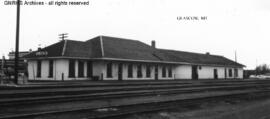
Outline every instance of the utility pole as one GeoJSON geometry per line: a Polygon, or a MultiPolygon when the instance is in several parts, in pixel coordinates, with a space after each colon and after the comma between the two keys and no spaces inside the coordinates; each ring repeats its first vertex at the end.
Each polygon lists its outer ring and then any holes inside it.
{"type": "MultiPolygon", "coordinates": [[[[237,63],[237,53],[235,49],[235,63],[237,63]]],[[[237,69],[235,67],[234,72],[234,79],[236,79],[236,71],[237,69]]]]}
{"type": "Polygon", "coordinates": [[[1,67],[2,72],[0,73],[2,73],[0,79],[1,77],[0,81],[0,84],[3,84],[4,82],[4,72],[5,58],[3,54],[2,58],[2,62],[1,67]]]}
{"type": "Polygon", "coordinates": [[[68,35],[67,37],[68,33],[61,33],[63,34],[59,34],[59,38],[62,40],[66,40],[64,39],[68,37],[68,35]]]}
{"type": "Polygon", "coordinates": [[[18,67],[19,55],[18,57],[19,53],[19,39],[20,23],[20,0],[17,0],[17,17],[16,21],[17,19],[16,24],[16,36],[15,51],[15,64],[14,68],[15,72],[14,83],[17,84],[18,84],[18,67]]]}
{"type": "Polygon", "coordinates": [[[235,49],[235,62],[237,62],[237,53],[235,49]]]}

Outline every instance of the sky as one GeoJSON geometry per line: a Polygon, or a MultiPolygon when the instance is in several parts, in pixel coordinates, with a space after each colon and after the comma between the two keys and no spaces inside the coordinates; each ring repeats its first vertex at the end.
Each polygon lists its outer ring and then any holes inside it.
{"type": "MultiPolygon", "coordinates": [[[[157,48],[203,53],[210,52],[210,54],[221,55],[233,60],[235,59],[235,51],[237,55],[237,62],[246,65],[246,69],[252,69],[261,64],[270,64],[270,57],[269,53],[270,49],[270,21],[270,0],[78,0],[76,1],[89,2],[89,5],[64,5],[60,6],[54,5],[25,5],[21,6],[20,45],[20,51],[37,50],[37,46],[45,47],[50,45],[59,41],[58,34],[63,33],[68,33],[68,39],[81,41],[85,41],[97,36],[102,35],[139,40],[145,43],[149,44],[155,39],[157,48]],[[179,20],[178,17],[207,17],[207,20],[179,20]]],[[[0,0],[0,55],[7,56],[8,52],[15,50],[16,13],[16,5],[5,5],[5,1],[13,1],[11,0],[0,0]]],[[[48,0],[22,0],[27,1],[48,2],[48,0]]],[[[61,0],[68,2],[73,0],[61,0]]],[[[54,2],[57,0],[49,0],[54,2]]]]}

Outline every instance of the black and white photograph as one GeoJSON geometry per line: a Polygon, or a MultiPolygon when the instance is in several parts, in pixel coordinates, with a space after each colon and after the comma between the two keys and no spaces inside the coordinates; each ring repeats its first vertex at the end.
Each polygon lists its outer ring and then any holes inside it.
{"type": "Polygon", "coordinates": [[[270,0],[0,0],[0,114],[0,119],[270,119],[270,5],[270,0]]]}

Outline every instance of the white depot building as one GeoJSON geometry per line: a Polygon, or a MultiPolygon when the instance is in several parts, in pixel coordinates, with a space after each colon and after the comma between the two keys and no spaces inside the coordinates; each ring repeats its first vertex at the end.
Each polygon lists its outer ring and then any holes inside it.
{"type": "Polygon", "coordinates": [[[155,48],[155,43],[153,40],[151,46],[139,41],[105,36],[99,36],[84,42],[80,41],[66,40],[61,41],[24,56],[28,63],[29,80],[166,80],[189,79],[199,80],[202,79],[239,79],[243,78],[243,65],[233,61],[222,56],[212,55],[208,53],[204,54],[162,49],[155,48]]]}

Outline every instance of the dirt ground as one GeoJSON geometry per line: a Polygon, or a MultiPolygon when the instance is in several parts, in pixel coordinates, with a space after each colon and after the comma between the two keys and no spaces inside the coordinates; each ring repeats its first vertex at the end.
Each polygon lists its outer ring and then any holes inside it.
{"type": "Polygon", "coordinates": [[[206,104],[201,105],[200,109],[192,110],[193,111],[188,111],[184,109],[178,108],[180,109],[175,109],[163,111],[161,111],[153,113],[149,113],[137,114],[126,117],[124,118],[127,119],[270,119],[270,99],[266,100],[250,102],[245,102],[236,104],[232,104],[224,102],[220,102],[217,104],[206,103],[206,104]]]}

